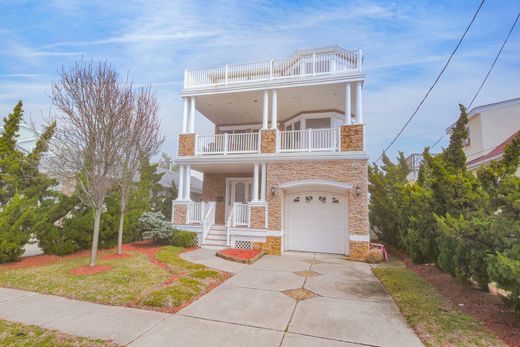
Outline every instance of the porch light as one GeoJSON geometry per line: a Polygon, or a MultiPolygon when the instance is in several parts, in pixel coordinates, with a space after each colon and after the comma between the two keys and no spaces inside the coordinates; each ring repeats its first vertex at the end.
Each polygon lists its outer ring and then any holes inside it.
{"type": "Polygon", "coordinates": [[[278,186],[276,185],[272,185],[271,188],[271,194],[273,197],[277,194],[278,188],[278,186]]]}
{"type": "Polygon", "coordinates": [[[357,196],[360,196],[361,194],[361,188],[359,184],[358,183],[355,187],[355,192],[357,196]]]}

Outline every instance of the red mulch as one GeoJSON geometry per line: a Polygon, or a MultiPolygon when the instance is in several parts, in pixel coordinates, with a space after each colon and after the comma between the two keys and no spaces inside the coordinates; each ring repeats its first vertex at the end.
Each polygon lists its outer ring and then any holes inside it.
{"type": "Polygon", "coordinates": [[[121,255],[115,254],[108,254],[101,257],[102,260],[114,260],[127,258],[132,256],[132,254],[128,253],[122,253],[121,255]]]}
{"type": "Polygon", "coordinates": [[[397,256],[404,262],[406,266],[428,282],[448,301],[458,306],[465,313],[473,317],[484,324],[488,329],[510,346],[520,346],[520,318],[501,300],[499,296],[477,289],[459,281],[448,274],[441,271],[433,264],[414,264],[409,257],[402,252],[390,247],[391,253],[397,256]]]}
{"type": "Polygon", "coordinates": [[[97,265],[99,266],[94,266],[92,267],[88,266],[84,266],[69,270],[69,272],[75,275],[90,275],[108,271],[112,269],[112,267],[107,265],[97,265]]]}
{"type": "Polygon", "coordinates": [[[247,250],[228,248],[230,249],[225,249],[219,252],[221,253],[235,258],[247,260],[255,257],[261,253],[261,251],[257,250],[247,250]]]}
{"type": "Polygon", "coordinates": [[[61,260],[68,259],[73,259],[78,258],[84,256],[88,256],[91,252],[88,250],[84,250],[68,255],[64,256],[50,255],[40,255],[25,257],[15,262],[0,264],[0,269],[10,269],[25,268],[56,263],[61,260]]]}

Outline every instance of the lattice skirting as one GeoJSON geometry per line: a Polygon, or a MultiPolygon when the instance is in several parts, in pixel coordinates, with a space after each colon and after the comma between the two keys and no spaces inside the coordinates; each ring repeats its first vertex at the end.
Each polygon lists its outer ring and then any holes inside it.
{"type": "Polygon", "coordinates": [[[235,240],[235,246],[234,248],[238,249],[251,250],[253,245],[252,246],[252,241],[235,240]]]}

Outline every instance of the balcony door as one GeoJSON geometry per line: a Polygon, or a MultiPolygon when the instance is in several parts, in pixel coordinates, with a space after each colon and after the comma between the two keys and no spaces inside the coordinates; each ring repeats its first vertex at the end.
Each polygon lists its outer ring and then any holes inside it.
{"type": "Polygon", "coordinates": [[[253,178],[226,178],[226,194],[225,201],[226,205],[225,210],[226,220],[229,213],[234,203],[247,203],[251,201],[252,196],[253,178]]]}

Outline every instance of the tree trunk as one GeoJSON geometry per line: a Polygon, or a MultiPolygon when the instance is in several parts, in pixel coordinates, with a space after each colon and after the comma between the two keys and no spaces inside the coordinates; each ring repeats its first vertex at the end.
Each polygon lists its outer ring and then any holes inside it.
{"type": "Polygon", "coordinates": [[[95,210],[94,223],[93,237],[92,241],[91,254],[90,262],[89,266],[92,267],[96,265],[96,259],[98,244],[99,236],[100,222],[102,209],[100,208],[99,208],[95,210]]]}
{"type": "Polygon", "coordinates": [[[124,222],[125,212],[126,208],[125,208],[124,204],[121,204],[120,215],[118,233],[118,239],[117,250],[117,254],[120,255],[122,254],[123,231],[124,226],[124,222]]]}

